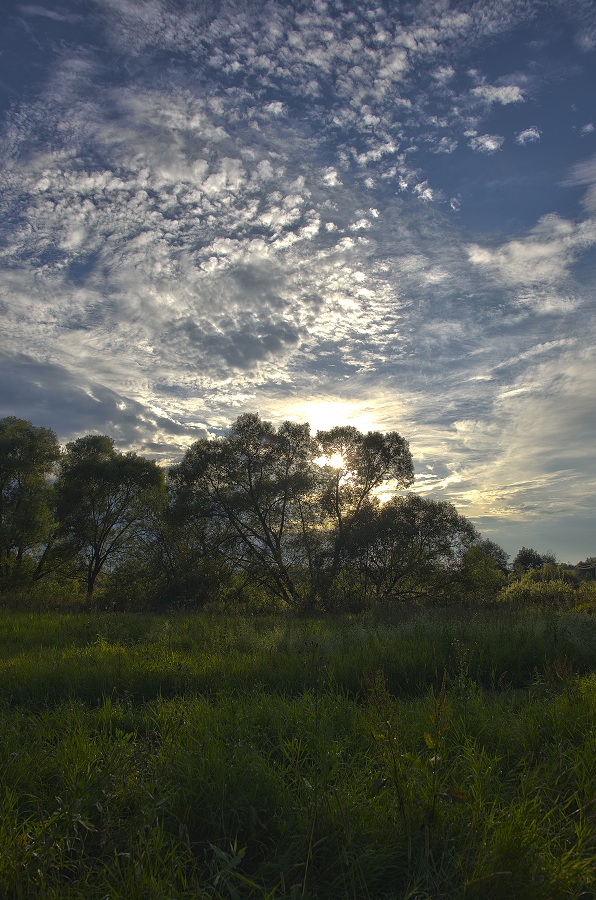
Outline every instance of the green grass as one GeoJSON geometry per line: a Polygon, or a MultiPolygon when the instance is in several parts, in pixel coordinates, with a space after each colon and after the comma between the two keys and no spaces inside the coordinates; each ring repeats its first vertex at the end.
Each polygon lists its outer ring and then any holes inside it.
{"type": "Polygon", "coordinates": [[[0,896],[21,898],[322,898],[589,898],[596,894],[596,627],[589,613],[409,611],[382,620],[252,618],[197,616],[3,614],[0,620],[0,896]]]}

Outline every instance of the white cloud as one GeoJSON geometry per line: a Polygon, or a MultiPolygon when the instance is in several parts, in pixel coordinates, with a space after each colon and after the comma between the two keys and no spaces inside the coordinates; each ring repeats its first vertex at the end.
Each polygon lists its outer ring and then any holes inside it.
{"type": "Polygon", "coordinates": [[[275,101],[268,104],[264,107],[265,112],[267,112],[275,116],[281,116],[285,114],[285,104],[279,101],[275,101]]]}
{"type": "Polygon", "coordinates": [[[588,189],[582,201],[583,205],[589,214],[596,218],[596,156],[575,165],[572,169],[568,177],[562,182],[564,186],[586,185],[588,189]]]}
{"type": "Polygon", "coordinates": [[[505,140],[504,136],[484,134],[470,137],[469,145],[474,151],[489,154],[493,153],[500,150],[505,140]]]}
{"type": "Polygon", "coordinates": [[[471,244],[468,250],[470,261],[475,265],[495,271],[502,276],[505,281],[516,284],[551,283],[559,281],[568,275],[571,266],[582,251],[596,243],[596,223],[590,221],[577,225],[556,215],[549,215],[542,218],[525,238],[512,240],[496,249],[471,244]]]}
{"type": "Polygon", "coordinates": [[[531,126],[516,134],[516,142],[522,146],[530,142],[534,142],[540,140],[541,134],[541,130],[536,126],[531,126]]]}
{"type": "Polygon", "coordinates": [[[33,4],[23,4],[18,7],[21,13],[27,16],[40,16],[52,19],[58,22],[75,23],[81,21],[83,17],[80,15],[66,13],[62,13],[33,4]]]}
{"type": "Polygon", "coordinates": [[[333,167],[327,167],[323,173],[323,182],[327,185],[331,187],[337,186],[341,184],[337,170],[333,167]]]}
{"type": "Polygon", "coordinates": [[[363,217],[362,217],[350,225],[350,230],[355,231],[360,231],[369,229],[371,226],[371,221],[363,217]]]}
{"type": "Polygon", "coordinates": [[[520,87],[516,85],[495,86],[487,85],[481,85],[472,89],[472,94],[476,97],[490,104],[495,103],[499,103],[505,105],[522,102],[524,99],[524,95],[520,87]]]}
{"type": "Polygon", "coordinates": [[[445,83],[449,81],[454,77],[455,73],[455,69],[450,65],[441,66],[433,71],[432,75],[438,82],[445,83]]]}
{"type": "Polygon", "coordinates": [[[439,140],[434,149],[434,152],[439,153],[445,153],[450,154],[454,152],[458,145],[458,140],[444,136],[439,140]]]}
{"type": "MultiPolygon", "coordinates": [[[[592,349],[557,354],[549,361],[539,363],[514,382],[515,390],[507,392],[500,402],[497,414],[503,425],[500,456],[493,469],[492,476],[497,483],[501,481],[517,487],[510,496],[520,508],[520,514],[524,514],[524,500],[544,479],[552,484],[551,501],[553,512],[572,512],[576,504],[591,503],[596,485],[596,478],[583,498],[580,483],[573,487],[571,483],[580,471],[593,468],[588,461],[596,434],[596,410],[593,391],[589,387],[596,375],[596,359],[592,349]],[[560,441],[561,434],[578,438],[560,441]]],[[[536,515],[542,514],[537,504],[536,515]]]]}
{"type": "Polygon", "coordinates": [[[569,175],[562,183],[567,186],[584,185],[590,185],[596,182],[596,156],[578,163],[573,166],[569,175]]]}
{"type": "Polygon", "coordinates": [[[426,180],[413,186],[413,193],[417,195],[421,200],[428,201],[432,201],[434,198],[434,194],[432,189],[426,180]]]}

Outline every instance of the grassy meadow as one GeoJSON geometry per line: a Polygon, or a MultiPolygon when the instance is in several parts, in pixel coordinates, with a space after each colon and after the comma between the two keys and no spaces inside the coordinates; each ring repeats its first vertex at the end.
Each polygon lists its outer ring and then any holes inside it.
{"type": "Polygon", "coordinates": [[[149,898],[496,898],[590,898],[596,896],[596,619],[590,612],[503,608],[490,610],[405,610],[383,616],[300,618],[106,613],[0,613],[0,896],[10,898],[149,898]]]}

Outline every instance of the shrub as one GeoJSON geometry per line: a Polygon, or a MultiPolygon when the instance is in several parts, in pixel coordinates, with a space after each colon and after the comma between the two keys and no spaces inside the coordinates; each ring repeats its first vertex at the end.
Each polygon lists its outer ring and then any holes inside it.
{"type": "Polygon", "coordinates": [[[557,579],[549,581],[536,581],[529,577],[524,576],[520,581],[515,581],[500,592],[499,600],[506,603],[551,604],[569,604],[574,602],[577,592],[574,585],[561,579],[557,579]]]}

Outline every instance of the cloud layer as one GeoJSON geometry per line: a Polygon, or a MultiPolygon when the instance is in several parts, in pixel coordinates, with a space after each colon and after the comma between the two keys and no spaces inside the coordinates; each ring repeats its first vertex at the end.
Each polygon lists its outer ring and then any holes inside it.
{"type": "MultiPolygon", "coordinates": [[[[514,551],[508,536],[550,518],[554,551],[574,555],[558,536],[563,522],[578,515],[594,518],[594,380],[593,284],[596,237],[596,140],[587,85],[595,74],[596,16],[587,4],[555,2],[472,2],[459,11],[442,2],[404,4],[401,11],[372,2],[167,3],[163,0],[96,0],[89,4],[13,4],[8,11],[0,65],[2,121],[0,196],[1,415],[15,414],[55,428],[63,441],[94,429],[114,435],[118,444],[170,461],[199,436],[219,433],[241,412],[255,409],[270,417],[310,420],[314,428],[348,421],[362,428],[398,428],[411,442],[418,474],[417,490],[452,500],[487,532],[514,551]]],[[[575,556],[596,551],[582,545],[575,556]]]]}

